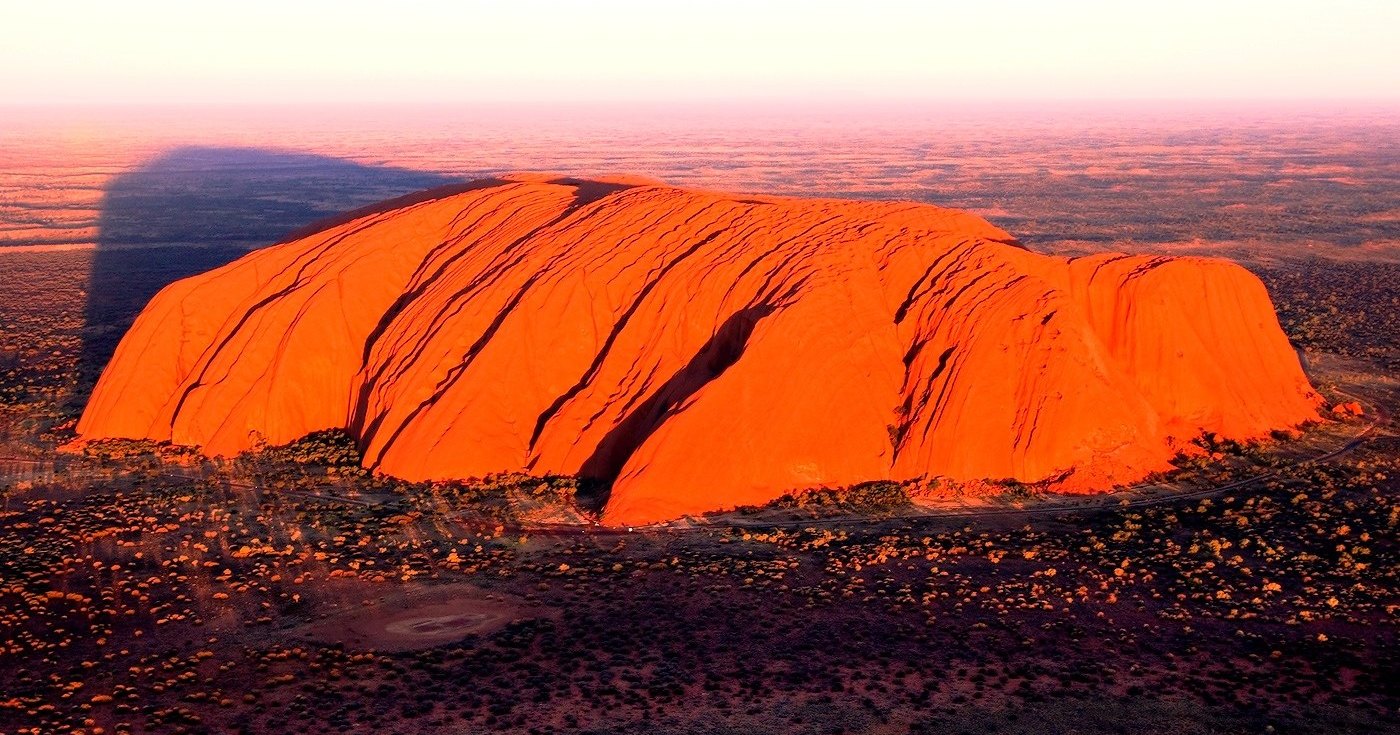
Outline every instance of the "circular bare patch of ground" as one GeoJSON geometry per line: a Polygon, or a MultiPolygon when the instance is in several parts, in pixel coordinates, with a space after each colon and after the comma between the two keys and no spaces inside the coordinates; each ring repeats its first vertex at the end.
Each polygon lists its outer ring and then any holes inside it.
{"type": "Polygon", "coordinates": [[[324,643],[339,643],[350,649],[388,651],[400,651],[428,648],[463,639],[469,635],[491,633],[515,621],[541,617],[557,617],[557,611],[528,603],[497,593],[489,593],[472,585],[455,584],[421,588],[388,594],[373,601],[308,625],[299,632],[300,637],[324,643]]]}

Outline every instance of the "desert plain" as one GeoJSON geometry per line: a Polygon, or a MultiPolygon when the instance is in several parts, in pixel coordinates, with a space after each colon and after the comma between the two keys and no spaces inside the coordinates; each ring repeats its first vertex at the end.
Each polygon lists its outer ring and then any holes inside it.
{"type": "Polygon", "coordinates": [[[1389,732],[1397,726],[1397,542],[1400,445],[1392,418],[1400,406],[1400,122],[1375,111],[1323,119],[1271,110],[1175,116],[1168,109],[1093,116],[1057,111],[805,121],[669,117],[621,130],[587,117],[507,123],[436,111],[389,120],[366,114],[321,120],[102,114],[16,120],[0,136],[0,733],[286,732],[1389,732]],[[157,290],[360,206],[469,179],[527,170],[582,176],[629,172],[696,189],[920,202],[972,211],[1038,253],[1083,256],[1107,251],[1227,257],[1260,278],[1322,404],[1320,420],[1247,444],[1205,436],[1167,472],[1093,496],[1010,482],[948,490],[883,481],[790,493],[766,504],[646,526],[597,525],[606,488],[568,475],[497,475],[464,482],[409,482],[364,471],[356,442],[332,431],[215,460],[163,442],[101,441],[64,453],[100,373],[133,320],[157,290]]]}

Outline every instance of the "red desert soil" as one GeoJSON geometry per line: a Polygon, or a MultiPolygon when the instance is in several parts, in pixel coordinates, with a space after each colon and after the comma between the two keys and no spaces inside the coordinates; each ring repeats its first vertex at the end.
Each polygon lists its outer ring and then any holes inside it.
{"type": "Polygon", "coordinates": [[[108,365],[77,428],[81,438],[147,438],[197,446],[210,455],[226,455],[340,426],[358,438],[368,468],[410,480],[468,478],[503,472],[576,474],[615,481],[602,519],[609,524],[638,524],[767,501],[793,489],[928,477],[1049,482],[1059,491],[1091,491],[1167,469],[1171,458],[1203,431],[1242,441],[1316,418],[1318,401],[1258,279],[1234,263],[1206,258],[1108,255],[1068,258],[1030,253],[1006,233],[972,214],[922,204],[792,198],[684,190],[635,179],[584,181],[533,175],[483,181],[382,207],[165,288],[140,315],[108,365]]]}
{"type": "Polygon", "coordinates": [[[300,632],[306,638],[325,643],[339,643],[356,650],[401,651],[432,647],[473,635],[493,632],[515,621],[538,617],[558,617],[558,611],[529,605],[498,594],[491,594],[470,585],[457,584],[430,587],[416,591],[398,592],[369,604],[352,604],[349,610],[308,626],[300,632]]]}

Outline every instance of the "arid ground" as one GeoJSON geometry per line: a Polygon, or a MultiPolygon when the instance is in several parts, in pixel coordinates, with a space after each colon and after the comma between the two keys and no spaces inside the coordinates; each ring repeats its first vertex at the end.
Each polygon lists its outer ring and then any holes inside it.
{"type": "Polygon", "coordinates": [[[1400,731],[1400,433],[1400,119],[1393,115],[1078,118],[1066,111],[1051,117],[880,123],[680,120],[620,130],[583,119],[523,129],[459,118],[341,123],[23,118],[0,134],[0,733],[863,732],[1375,733],[1400,731]],[[1096,499],[1049,497],[1032,488],[933,502],[892,484],[792,496],[772,505],[655,528],[610,531],[591,525],[598,489],[568,478],[493,477],[474,483],[411,485],[363,474],[353,445],[335,432],[217,462],[171,447],[109,442],[77,455],[59,453],[105,360],[144,301],[169,280],[215,266],[324,217],[403,193],[487,173],[523,169],[646,174],[679,184],[754,191],[912,199],[975,210],[1040,252],[1190,252],[1235,258],[1266,281],[1284,326],[1328,402],[1361,408],[1254,447],[1201,442],[1207,452],[1159,481],[1096,499]]]}

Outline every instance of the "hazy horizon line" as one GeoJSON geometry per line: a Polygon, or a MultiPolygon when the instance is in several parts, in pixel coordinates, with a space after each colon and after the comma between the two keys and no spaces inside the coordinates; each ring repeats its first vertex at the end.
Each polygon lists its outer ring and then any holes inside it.
{"type": "Polygon", "coordinates": [[[1079,95],[1047,96],[902,96],[874,94],[818,97],[813,95],[785,94],[760,95],[737,94],[664,98],[631,97],[557,98],[405,99],[211,100],[0,100],[0,109],[47,108],[192,108],[215,107],[415,107],[444,108],[485,107],[489,108],[554,106],[569,107],[617,106],[622,107],[679,107],[723,105],[756,106],[799,104],[819,108],[842,108],[853,103],[884,105],[961,105],[999,107],[1080,105],[1085,104],[1123,106],[1186,104],[1205,106],[1259,105],[1276,106],[1332,105],[1343,104],[1386,106],[1400,106],[1400,94],[1389,96],[1283,96],[1147,95],[1135,97],[1079,95]]]}

